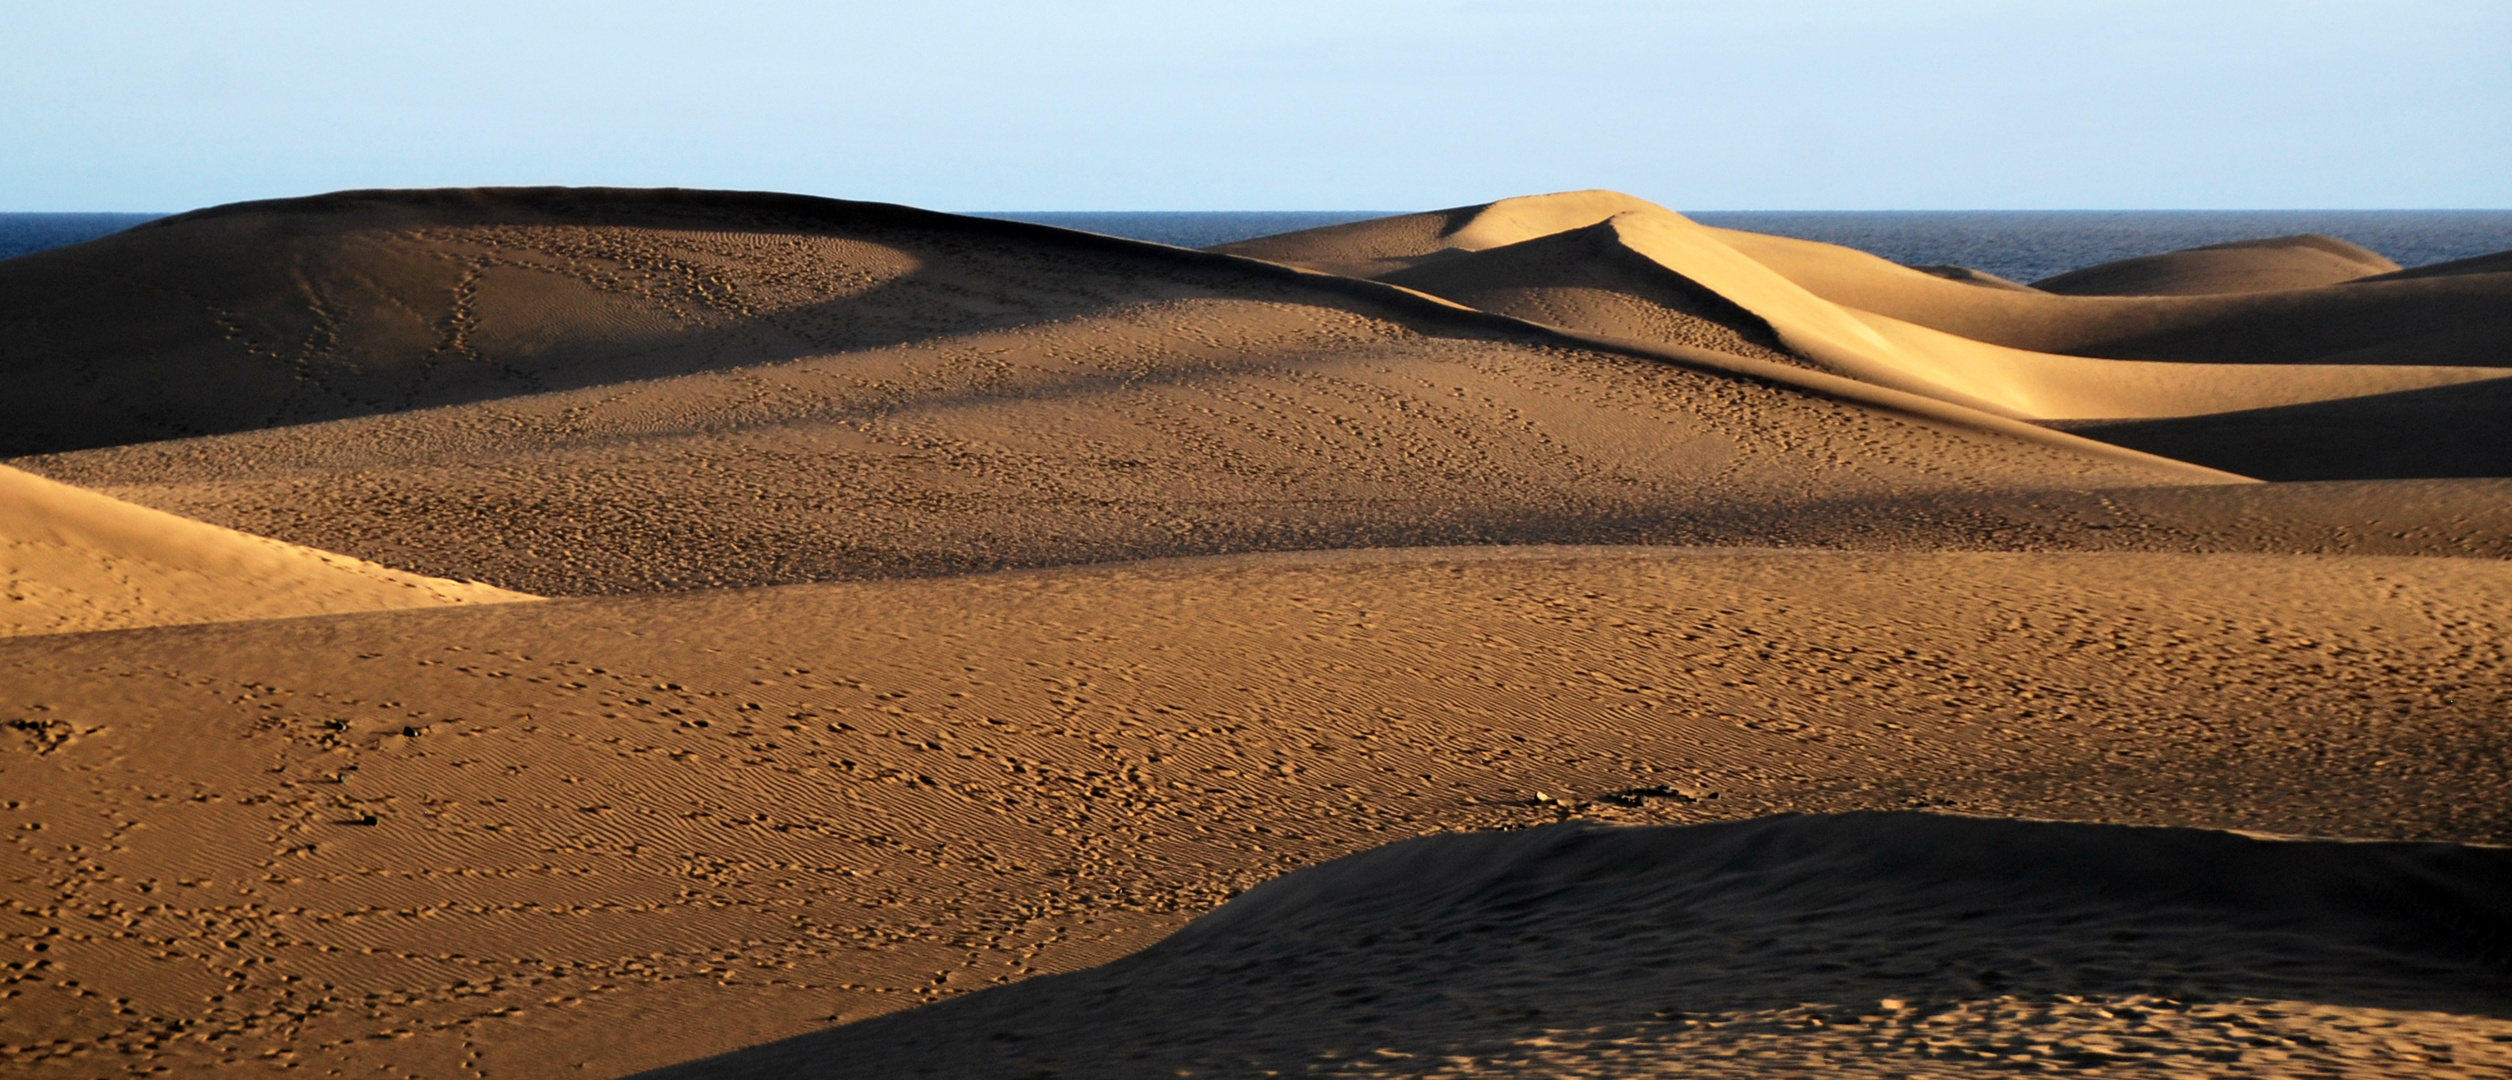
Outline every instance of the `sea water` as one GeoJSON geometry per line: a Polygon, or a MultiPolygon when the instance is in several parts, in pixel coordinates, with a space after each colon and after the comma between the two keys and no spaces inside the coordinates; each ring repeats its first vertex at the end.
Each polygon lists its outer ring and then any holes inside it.
{"type": "Polygon", "coordinates": [[[0,213],[0,260],[99,238],[163,216],[159,214],[135,213],[0,213]]]}
{"type": "MultiPolygon", "coordinates": [[[[1908,265],[1960,264],[2023,283],[2116,259],[2228,241],[2315,232],[2335,236],[2377,251],[2408,267],[2512,249],[2512,210],[2454,210],[2450,211],[1977,211],[1703,212],[1690,215],[1707,224],[1845,245],[1908,265]]],[[[1304,212],[1092,212],[980,214],[1188,247],[1205,247],[1264,235],[1382,216],[1380,211],[1304,212]]],[[[79,214],[0,214],[0,259],[102,237],[161,215],[87,213],[79,214]]]]}

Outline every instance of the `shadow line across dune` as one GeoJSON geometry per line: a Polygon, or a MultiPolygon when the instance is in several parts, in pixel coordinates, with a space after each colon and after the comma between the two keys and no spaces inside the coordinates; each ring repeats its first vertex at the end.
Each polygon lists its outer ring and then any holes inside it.
{"type": "Polygon", "coordinates": [[[2512,382],[2497,381],[2169,419],[2054,423],[2054,427],[2134,450],[2273,481],[2512,477],[2512,438],[2508,438],[2504,418],[2512,413],[2512,382]]]}
{"type": "MultiPolygon", "coordinates": [[[[2085,1040],[2219,1005],[2234,1015],[2310,1009],[2426,1011],[2494,1021],[2512,1018],[2512,851],[2464,845],[2290,840],[2213,831],[1871,812],[1642,829],[1569,823],[1516,832],[1452,834],[1401,842],[1269,881],[1145,951],[1092,970],[1039,979],[644,1075],[650,1080],[768,1076],[1043,1075],[1137,1076],[1307,1074],[1428,1074],[1427,1063],[1505,1062],[1534,1046],[1557,1050],[1608,1036],[1625,1055],[1681,1047],[1700,1054],[1765,1031],[1796,1031],[1808,1045],[1849,1032],[1877,1059],[1924,1054],[1931,1019],[1972,1039],[2085,1040]]],[[[2185,1039],[2192,1057],[2220,1048],[2185,1039]]]]}

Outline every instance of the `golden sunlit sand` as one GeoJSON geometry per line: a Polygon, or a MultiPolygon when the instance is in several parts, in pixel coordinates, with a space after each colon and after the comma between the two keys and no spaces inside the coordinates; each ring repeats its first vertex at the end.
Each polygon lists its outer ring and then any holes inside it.
{"type": "Polygon", "coordinates": [[[5,603],[0,603],[0,637],[519,600],[531,597],[475,583],[446,581],[395,571],[368,562],[248,535],[133,505],[0,466],[0,581],[5,581],[5,603]]]}
{"type": "Polygon", "coordinates": [[[2512,1070],[2512,654],[2512,277],[2499,255],[2414,271],[2326,237],[2286,238],[2138,258],[2027,284],[1725,229],[1616,192],[1548,194],[1192,250],[879,204],[685,190],[370,191],[215,208],[1,264],[0,595],[0,1071],[31,1076],[234,1073],[417,1077],[2006,1075],[2501,1076],[2512,1070]]]}

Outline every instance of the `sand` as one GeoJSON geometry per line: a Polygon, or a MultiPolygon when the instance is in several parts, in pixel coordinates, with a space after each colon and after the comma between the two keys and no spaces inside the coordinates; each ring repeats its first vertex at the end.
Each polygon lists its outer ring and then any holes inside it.
{"type": "Polygon", "coordinates": [[[2282,243],[2153,262],[2133,295],[2073,296],[1716,229],[1610,191],[1516,199],[1193,251],[899,207],[751,193],[534,189],[355,193],[215,209],[0,265],[0,369],[12,379],[0,504],[20,605],[0,646],[1,1061],[14,1076],[273,1071],[358,1076],[1950,1075],[2036,1069],[2260,1075],[2499,1075],[2512,1066],[2508,939],[2512,482],[2501,462],[2503,275],[2484,266],[2279,284],[2329,248],[2282,243]],[[2310,320],[2350,357],[2295,351],[2310,320]]]}
{"type": "Polygon", "coordinates": [[[470,582],[449,581],[396,571],[364,561],[239,533],[123,502],[0,466],[0,637],[526,600],[532,597],[470,582]]]}
{"type": "Polygon", "coordinates": [[[1685,827],[1611,828],[1581,823],[1410,840],[1271,881],[1148,950],[1109,965],[673,1069],[657,1076],[1011,1075],[1076,1067],[1112,1075],[1898,1075],[1942,1071],[2191,1071],[2214,1076],[2287,1075],[2332,1064],[2418,1075],[2488,1075],[2512,1068],[2501,1022],[2455,1017],[2447,1004],[2485,996],[2499,969],[2471,956],[2486,945],[2374,900],[2410,887],[2429,911],[2500,923],[2512,892],[2512,854],[2451,846],[2260,839],[2210,831],[1987,820],[1905,812],[1864,812],[1685,827]]]}
{"type": "Polygon", "coordinates": [[[2420,275],[2412,271],[2316,288],[2209,296],[2075,297],[2029,291],[1986,289],[1905,268],[1864,253],[1803,240],[1713,229],[1719,238],[1813,293],[1838,304],[1994,344],[2078,356],[2231,363],[2387,363],[2499,365],[2512,332],[2498,315],[2512,282],[2498,271],[2420,275]]]}
{"type": "MultiPolygon", "coordinates": [[[[1455,254],[1387,275],[1386,280],[1510,314],[1561,316],[1587,323],[1572,328],[1609,333],[1649,330],[1618,319],[1605,323],[1573,301],[1556,301],[1544,311],[1556,265],[1575,265],[1591,273],[1607,265],[1623,270],[1632,284],[1609,292],[1631,297],[1702,291],[1731,303],[1718,321],[1737,336],[1756,329],[1820,370],[2007,416],[2038,420],[2127,420],[2204,415],[2363,397],[2505,378],[2512,368],[2375,364],[2221,364],[2092,359],[2031,352],[1975,341],[1819,298],[1669,210],[1629,210],[1591,226],[1468,254],[1455,254]]],[[[1716,348],[1716,339],[1669,335],[1674,340],[1716,348]]],[[[1602,289],[1573,288],[1582,296],[1602,289]]]]}
{"type": "Polygon", "coordinates": [[[576,601],[19,640],[0,647],[12,669],[45,673],[5,702],[76,733],[11,768],[21,857],[50,888],[22,899],[16,933],[57,931],[28,1013],[98,1049],[162,1038],[161,1059],[195,1066],[279,1049],[344,1070],[545,1075],[580,1061],[611,1075],[1120,956],[1272,874],[1418,833],[1579,819],[1647,823],[1885,809],[2391,839],[2500,843],[2512,837],[2499,782],[2512,564],[2470,559],[2147,555],[1921,555],[1503,548],[1258,556],[952,578],[576,601]],[[176,1022],[229,1033],[212,1043],[181,1038],[176,1022]]]}

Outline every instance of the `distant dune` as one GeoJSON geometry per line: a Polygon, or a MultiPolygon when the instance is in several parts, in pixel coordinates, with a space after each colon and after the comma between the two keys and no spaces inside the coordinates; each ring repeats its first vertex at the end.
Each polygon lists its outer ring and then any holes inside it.
{"type": "MultiPolygon", "coordinates": [[[[2504,378],[2512,367],[2313,363],[2289,364],[2106,361],[2022,351],[1825,299],[1750,255],[1774,238],[1734,245],[1736,234],[1703,228],[1662,207],[1607,192],[1581,192],[1311,230],[1219,248],[1323,270],[1378,275],[1463,302],[1532,318],[1548,314],[1575,329],[1630,337],[1657,333],[1688,344],[1716,342],[1695,325],[1705,317],[1735,335],[1755,329],[1828,372],[2003,415],[2050,420],[2121,420],[2202,415],[2368,396],[2504,378]],[[1562,276],[1566,265],[1582,266],[1587,279],[1562,276]],[[1653,320],[1631,313],[1653,303],[1653,320]],[[1619,295],[1623,303],[1603,304],[1599,294],[1619,295]],[[1726,301],[1723,311],[1698,296],[1726,301]]],[[[2065,306],[2070,302],[2021,290],[1986,289],[1885,263],[1849,250],[1788,240],[1795,263],[1828,259],[1834,271],[1898,281],[1910,290],[1950,290],[2000,302],[2065,306]]],[[[2216,269],[2148,270],[2147,278],[2249,271],[2218,265],[2230,259],[2258,272],[2302,254],[2327,261],[2345,244],[2331,242],[2201,250],[2193,255],[2216,269]]],[[[2507,330],[2510,320],[2496,314],[2480,322],[2485,331],[2507,330]]],[[[2357,277],[2396,267],[2355,262],[2357,277]]]]}
{"type": "Polygon", "coordinates": [[[2494,253],[2441,263],[2430,264],[2360,279],[2365,282],[2512,272],[2512,251],[2494,253]]]}
{"type": "Polygon", "coordinates": [[[2042,291],[2070,295],[2159,296],[2263,292],[2318,287],[2395,272],[2399,265],[2378,253],[2327,235],[2304,235],[2233,242],[2133,258],[2075,270],[2031,283],[2042,291]]]}
{"type": "Polygon", "coordinates": [[[1864,253],[1813,242],[1727,230],[1714,230],[1722,240],[1817,295],[1839,304],[1984,342],[2022,349],[2091,357],[2225,363],[2333,363],[2501,366],[2512,339],[2512,322],[2503,315],[2512,277],[2481,273],[2405,277],[2413,271],[2318,288],[2209,296],[2104,297],[1981,288],[1903,267],[1864,253]]]}
{"type": "Polygon", "coordinates": [[[2309,236],[2158,254],[2026,284],[1720,228],[1614,191],[1542,195],[1307,230],[1200,251],[881,204],[679,189],[362,191],[215,208],[0,264],[0,835],[0,1072],[548,1077],[1977,1075],[2500,1076],[2512,1070],[2512,801],[2512,439],[2512,278],[2497,256],[2402,272],[2363,251],[2309,236]]]}

